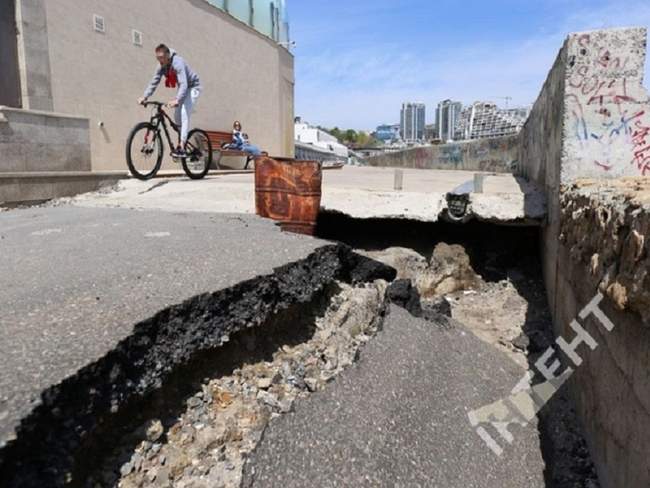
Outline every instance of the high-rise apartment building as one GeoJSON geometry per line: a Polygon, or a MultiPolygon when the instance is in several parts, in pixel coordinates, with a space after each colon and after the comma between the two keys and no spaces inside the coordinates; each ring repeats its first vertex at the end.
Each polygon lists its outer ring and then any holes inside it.
{"type": "Polygon", "coordinates": [[[455,140],[466,140],[499,137],[518,133],[522,128],[528,116],[528,109],[523,108],[505,109],[500,109],[497,105],[492,102],[475,102],[461,112],[455,130],[455,140]]]}
{"type": "Polygon", "coordinates": [[[426,113],[426,106],[422,103],[413,103],[407,102],[402,105],[400,121],[400,135],[404,141],[409,142],[422,141],[425,137],[426,113]]]}
{"type": "Polygon", "coordinates": [[[436,126],[438,130],[438,138],[444,142],[455,140],[455,129],[459,119],[462,110],[462,106],[461,102],[449,100],[444,100],[438,104],[436,112],[436,126]]]}

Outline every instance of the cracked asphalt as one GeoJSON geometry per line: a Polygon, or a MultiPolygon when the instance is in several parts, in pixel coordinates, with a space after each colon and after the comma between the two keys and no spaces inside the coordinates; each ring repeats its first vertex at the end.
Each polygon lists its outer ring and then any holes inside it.
{"type": "Polygon", "coordinates": [[[159,311],[202,293],[218,291],[254,277],[272,273],[274,268],[305,258],[326,242],[280,232],[273,222],[245,215],[137,211],[125,209],[88,209],[63,206],[54,208],[36,208],[0,212],[0,359],[0,448],[13,437],[19,421],[39,404],[41,391],[59,383],[112,350],[118,342],[130,335],[135,324],[152,316],[159,311]]]}
{"type": "Polygon", "coordinates": [[[481,341],[460,325],[450,329],[413,317],[400,307],[392,306],[384,328],[362,351],[360,360],[324,390],[297,404],[295,411],[272,421],[247,465],[244,485],[248,487],[369,487],[522,488],[545,487],[543,463],[536,424],[511,429],[515,439],[512,445],[506,445],[501,459],[488,449],[469,423],[467,412],[507,396],[525,371],[491,346],[481,341]]]}

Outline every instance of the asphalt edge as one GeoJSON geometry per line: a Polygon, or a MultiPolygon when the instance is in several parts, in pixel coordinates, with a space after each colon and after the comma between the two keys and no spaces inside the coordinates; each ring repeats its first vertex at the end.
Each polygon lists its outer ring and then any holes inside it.
{"type": "Polygon", "coordinates": [[[304,259],[278,268],[271,274],[250,279],[229,288],[197,296],[163,310],[152,317],[135,325],[132,334],[99,360],[83,368],[62,382],[42,392],[40,403],[21,422],[15,433],[15,438],[0,446],[0,487],[17,487],[68,486],[80,480],[71,479],[76,464],[84,455],[84,445],[88,443],[100,426],[127,404],[145,397],[160,388],[176,369],[190,362],[196,354],[219,347],[229,341],[231,335],[248,328],[259,327],[275,315],[294,305],[307,303],[334,282],[360,283],[383,279],[390,282],[395,278],[396,270],[355,253],[347,245],[333,244],[319,248],[304,259]]]}

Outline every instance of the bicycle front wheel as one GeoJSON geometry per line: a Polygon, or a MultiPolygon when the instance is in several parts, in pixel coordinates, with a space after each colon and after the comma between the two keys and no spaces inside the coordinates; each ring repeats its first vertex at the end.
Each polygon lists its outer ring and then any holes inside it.
{"type": "Polygon", "coordinates": [[[126,148],[126,156],[128,168],[133,176],[141,180],[148,180],[154,177],[161,167],[163,156],[163,145],[160,133],[153,125],[147,122],[142,122],[134,127],[128,137],[126,148]]]}
{"type": "Polygon", "coordinates": [[[186,156],[182,160],[182,165],[185,172],[190,179],[201,179],[205,177],[210,169],[212,162],[212,146],[209,137],[205,131],[199,129],[195,129],[189,132],[187,141],[185,147],[186,156]]]}

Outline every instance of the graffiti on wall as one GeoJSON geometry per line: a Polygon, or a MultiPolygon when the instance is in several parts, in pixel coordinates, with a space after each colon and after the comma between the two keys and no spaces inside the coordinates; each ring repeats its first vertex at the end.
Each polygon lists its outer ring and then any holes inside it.
{"type": "Polygon", "coordinates": [[[633,150],[633,161],[643,176],[650,174],[650,125],[646,125],[642,120],[635,120],[634,127],[632,134],[633,150]]]}
{"type": "Polygon", "coordinates": [[[425,169],[430,158],[430,155],[426,148],[416,148],[415,154],[414,167],[418,169],[425,169]]]}
{"type": "Polygon", "coordinates": [[[577,52],[569,57],[569,75],[567,81],[567,99],[571,123],[570,127],[581,147],[581,151],[589,158],[595,167],[607,173],[615,169],[619,172],[645,175],[650,173],[650,122],[646,108],[643,103],[647,101],[647,96],[639,97],[645,94],[640,84],[638,69],[633,66],[629,55],[615,55],[607,45],[601,45],[600,39],[594,40],[588,33],[577,38],[577,52]],[[621,168],[621,164],[629,166],[621,168]]]}
{"type": "Polygon", "coordinates": [[[430,169],[484,171],[506,173],[511,173],[517,170],[518,150],[518,135],[499,138],[466,141],[430,146],[419,147],[370,157],[366,161],[372,166],[395,167],[401,167],[421,169],[430,169]]]}
{"type": "Polygon", "coordinates": [[[463,153],[460,145],[456,144],[447,144],[440,147],[440,153],[438,157],[440,161],[456,166],[463,162],[463,153]]]}

